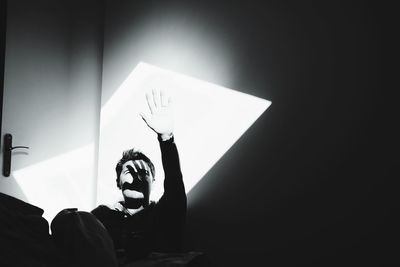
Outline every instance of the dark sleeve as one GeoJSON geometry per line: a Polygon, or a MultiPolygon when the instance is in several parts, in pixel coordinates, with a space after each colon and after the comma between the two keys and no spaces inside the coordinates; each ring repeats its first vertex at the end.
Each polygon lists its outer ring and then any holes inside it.
{"type": "Polygon", "coordinates": [[[159,251],[172,252],[181,250],[183,235],[183,230],[185,222],[187,201],[180,165],[178,153],[173,137],[166,141],[160,141],[161,154],[163,167],[165,175],[164,184],[164,194],[156,205],[156,218],[157,245],[155,249],[159,251]]]}
{"type": "Polygon", "coordinates": [[[164,193],[159,202],[159,204],[165,205],[169,206],[172,205],[174,206],[170,208],[182,208],[186,209],[186,196],[182,173],[181,172],[179,157],[178,152],[176,145],[174,141],[174,137],[171,137],[168,141],[163,141],[159,140],[161,152],[162,160],[163,167],[165,176],[164,183],[164,193]]]}

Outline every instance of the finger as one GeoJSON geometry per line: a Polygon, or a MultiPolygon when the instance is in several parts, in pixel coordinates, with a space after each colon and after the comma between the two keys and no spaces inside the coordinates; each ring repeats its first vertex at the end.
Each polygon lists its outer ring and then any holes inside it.
{"type": "Polygon", "coordinates": [[[168,96],[165,91],[166,90],[161,90],[161,103],[162,107],[167,107],[168,105],[168,96]]]}
{"type": "Polygon", "coordinates": [[[139,169],[142,169],[141,164],[140,165],[141,160],[135,160],[133,163],[134,166],[136,170],[137,173],[139,169]]]}
{"type": "Polygon", "coordinates": [[[151,114],[154,114],[156,110],[156,107],[154,101],[153,93],[147,92],[146,95],[147,104],[148,104],[151,114]]]}
{"type": "Polygon", "coordinates": [[[148,127],[154,131],[154,129],[151,124],[151,119],[147,116],[144,114],[142,113],[140,114],[142,118],[148,127]]]}
{"type": "Polygon", "coordinates": [[[139,115],[140,115],[143,120],[144,120],[147,125],[148,123],[148,116],[141,112],[139,115]]]}
{"type": "Polygon", "coordinates": [[[131,172],[134,171],[132,172],[137,172],[137,170],[133,162],[133,165],[127,165],[127,169],[131,172]]]}
{"type": "Polygon", "coordinates": [[[141,169],[146,170],[146,166],[147,164],[143,161],[145,160],[141,160],[137,163],[139,163],[141,169]]]}
{"type": "Polygon", "coordinates": [[[140,162],[140,165],[142,169],[147,170],[150,174],[150,168],[148,164],[148,163],[143,160],[138,161],[140,162]]]}
{"type": "Polygon", "coordinates": [[[153,92],[153,99],[155,107],[157,108],[161,107],[161,100],[160,91],[157,89],[153,89],[152,94],[153,92]]]}
{"type": "Polygon", "coordinates": [[[134,165],[136,169],[136,174],[137,172],[136,177],[138,177],[139,180],[142,180],[140,176],[140,175],[137,174],[139,173],[138,170],[141,169],[140,163],[138,162],[141,162],[137,160],[133,162],[134,165]]]}
{"type": "Polygon", "coordinates": [[[151,170],[148,164],[147,163],[143,164],[145,165],[145,170],[149,171],[147,172],[150,173],[151,173],[151,170]]]}
{"type": "Polygon", "coordinates": [[[151,114],[154,114],[155,110],[154,102],[153,99],[152,94],[148,93],[146,93],[146,97],[148,106],[150,110],[151,114]]]}

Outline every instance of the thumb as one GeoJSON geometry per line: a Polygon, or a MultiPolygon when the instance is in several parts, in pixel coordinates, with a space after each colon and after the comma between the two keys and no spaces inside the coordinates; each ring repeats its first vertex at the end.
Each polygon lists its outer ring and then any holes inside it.
{"type": "Polygon", "coordinates": [[[141,112],[140,111],[140,115],[142,118],[146,123],[147,125],[148,123],[148,119],[147,115],[141,112]]]}
{"type": "Polygon", "coordinates": [[[151,124],[151,118],[150,118],[145,114],[144,113],[140,113],[140,115],[149,128],[153,130],[154,131],[155,131],[151,124]]]}

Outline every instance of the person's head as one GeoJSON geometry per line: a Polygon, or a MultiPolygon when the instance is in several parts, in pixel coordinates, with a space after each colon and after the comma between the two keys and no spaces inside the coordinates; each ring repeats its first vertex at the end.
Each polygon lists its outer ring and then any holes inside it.
{"type": "Polygon", "coordinates": [[[125,205],[129,208],[138,208],[141,206],[146,207],[149,203],[149,199],[155,175],[155,169],[153,164],[150,159],[141,152],[135,148],[124,151],[122,157],[118,162],[115,169],[117,176],[116,182],[118,187],[122,192],[125,201],[125,205]]]}

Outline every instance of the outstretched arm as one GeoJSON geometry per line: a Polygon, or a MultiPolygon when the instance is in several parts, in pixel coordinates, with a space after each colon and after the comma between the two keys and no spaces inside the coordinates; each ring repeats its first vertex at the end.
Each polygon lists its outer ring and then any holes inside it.
{"type": "Polygon", "coordinates": [[[176,199],[177,198],[186,198],[184,186],[182,179],[182,175],[180,167],[178,152],[174,142],[173,131],[173,120],[172,99],[164,91],[153,89],[151,93],[146,93],[147,103],[150,111],[150,115],[140,114],[146,123],[154,132],[158,134],[158,138],[160,142],[162,161],[165,175],[164,186],[164,194],[163,199],[168,198],[176,199]]]}
{"type": "Polygon", "coordinates": [[[164,251],[179,251],[182,244],[183,230],[185,221],[187,201],[179,160],[177,148],[174,142],[173,129],[173,119],[171,98],[162,91],[153,90],[151,94],[146,95],[149,108],[151,114],[147,116],[141,113],[143,119],[152,130],[158,134],[158,138],[160,145],[163,167],[165,175],[164,184],[164,194],[158,202],[156,208],[156,213],[155,220],[157,223],[156,232],[157,240],[157,250],[164,251]]]}

